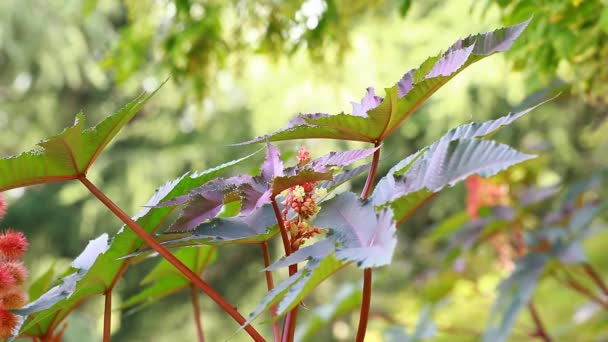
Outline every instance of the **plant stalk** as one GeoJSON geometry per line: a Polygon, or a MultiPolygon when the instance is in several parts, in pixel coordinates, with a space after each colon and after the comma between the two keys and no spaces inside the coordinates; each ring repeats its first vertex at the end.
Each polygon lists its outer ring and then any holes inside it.
{"type": "Polygon", "coordinates": [[[535,306],[532,301],[531,299],[528,303],[528,308],[534,322],[536,329],[534,333],[533,332],[533,336],[539,337],[541,339],[545,342],[552,342],[552,340],[545,329],[541,319],[535,306]]]}
{"type": "MultiPolygon", "coordinates": [[[[247,320],[218,293],[178,259],[165,247],[157,241],[119,207],[114,203],[100,190],[86,178],[83,174],[79,179],[92,194],[97,198],[116,216],[120,219],[140,237],[147,245],[153,249],[175,267],[197,287],[212,299],[240,325],[243,325],[247,320]]],[[[265,341],[265,339],[250,325],[243,327],[255,341],[265,341]]]]}
{"type": "MultiPolygon", "coordinates": [[[[369,313],[371,305],[372,285],[372,269],[369,268],[364,269],[363,282],[363,290],[362,299],[358,329],[357,328],[356,342],[363,342],[365,339],[366,331],[369,318],[369,313]]],[[[371,167],[362,192],[360,197],[363,199],[367,199],[371,194],[380,159],[380,149],[378,148],[381,142],[375,142],[374,147],[377,148],[373,155],[371,167]]]]}
{"type": "Polygon", "coordinates": [[[198,293],[197,287],[192,283],[190,284],[191,292],[191,298],[193,306],[194,319],[198,340],[200,342],[205,342],[204,334],[201,321],[200,312],[198,293]]]}
{"type": "Polygon", "coordinates": [[[111,322],[112,300],[112,289],[109,290],[104,293],[105,300],[104,311],[104,316],[103,337],[103,342],[110,342],[111,338],[111,322]]]}
{"type": "MultiPolygon", "coordinates": [[[[276,319],[277,313],[276,315],[277,309],[276,303],[270,306],[271,317],[274,320],[272,326],[274,341],[279,342],[281,337],[279,329],[279,323],[276,319]]],[[[270,256],[269,252],[268,243],[265,241],[261,243],[265,269],[270,266],[270,256]]],[[[265,271],[267,286],[268,291],[271,291],[274,287],[274,283],[273,278],[272,271],[266,269],[265,271]]]]}
{"type": "Polygon", "coordinates": [[[589,263],[584,263],[583,268],[585,272],[600,289],[601,289],[603,296],[608,297],[608,288],[604,282],[601,277],[589,263]]]}
{"type": "MultiPolygon", "coordinates": [[[[281,212],[276,201],[276,197],[274,195],[271,200],[275,215],[278,223],[285,252],[285,255],[288,256],[291,254],[291,246],[285,223],[281,214],[281,212]]],[[[298,303],[287,315],[285,319],[281,341],[285,342],[289,342],[293,341],[293,333],[294,335],[298,308],[300,307],[298,303]]],[[[297,271],[297,264],[289,266],[289,276],[293,276],[297,271]]]]}

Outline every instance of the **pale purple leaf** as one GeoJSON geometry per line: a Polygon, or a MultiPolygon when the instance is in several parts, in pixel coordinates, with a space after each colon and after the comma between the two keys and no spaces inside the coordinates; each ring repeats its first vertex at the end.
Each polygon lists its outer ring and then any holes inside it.
{"type": "Polygon", "coordinates": [[[185,208],[182,211],[179,218],[165,231],[168,232],[179,232],[192,231],[199,225],[207,220],[215,217],[221,210],[224,204],[224,194],[216,192],[209,192],[204,195],[198,194],[190,197],[185,208]]]}
{"type": "Polygon", "coordinates": [[[282,160],[280,158],[280,153],[278,149],[273,145],[267,142],[267,154],[264,162],[261,168],[261,177],[269,183],[274,177],[283,176],[283,168],[284,168],[282,160]]]}
{"type": "Polygon", "coordinates": [[[464,39],[459,40],[450,47],[449,51],[458,50],[475,44],[475,47],[472,53],[475,55],[488,55],[497,52],[505,51],[509,50],[513,43],[522,33],[532,19],[532,17],[526,21],[515,25],[499,29],[494,31],[470,36],[464,39]]]}
{"type": "Polygon", "coordinates": [[[373,87],[367,87],[365,96],[362,99],[360,103],[355,102],[351,102],[353,108],[352,115],[356,116],[367,117],[367,112],[372,109],[377,107],[382,101],[382,97],[376,96],[375,91],[373,87]]]}
{"type": "Polygon", "coordinates": [[[305,167],[309,167],[318,172],[325,172],[329,170],[332,166],[346,166],[351,164],[359,160],[367,157],[371,155],[381,147],[375,147],[377,148],[352,150],[340,152],[331,152],[310,162],[310,164],[305,167]]]}
{"type": "Polygon", "coordinates": [[[456,49],[451,51],[447,51],[434,65],[425,77],[425,79],[431,78],[439,76],[449,76],[455,72],[463,66],[468,59],[472,52],[475,45],[474,43],[470,46],[466,47],[462,49],[456,49]]]}
{"type": "Polygon", "coordinates": [[[306,120],[314,120],[329,117],[329,114],[321,113],[311,113],[309,114],[299,114],[291,119],[285,126],[274,132],[261,136],[255,138],[247,141],[230,145],[233,146],[237,146],[250,144],[263,141],[267,141],[271,137],[279,133],[285,132],[289,131],[298,127],[312,127],[313,125],[309,124],[306,120]]]}
{"type": "Polygon", "coordinates": [[[404,74],[404,75],[397,84],[398,88],[398,98],[401,98],[405,96],[413,87],[413,76],[415,69],[411,69],[411,70],[404,74]]]}
{"type": "Polygon", "coordinates": [[[329,239],[324,239],[314,244],[300,249],[288,256],[282,258],[274,263],[265,269],[272,271],[308,260],[315,259],[321,259],[325,257],[334,251],[334,242],[329,239]]]}
{"type": "Polygon", "coordinates": [[[353,193],[347,192],[339,195],[328,201],[323,203],[323,208],[315,218],[315,225],[321,227],[330,229],[331,233],[328,237],[337,243],[336,252],[336,257],[343,261],[355,262],[361,268],[377,267],[390,264],[394,250],[396,246],[395,227],[391,210],[387,208],[377,214],[372,203],[362,201],[353,193]]]}

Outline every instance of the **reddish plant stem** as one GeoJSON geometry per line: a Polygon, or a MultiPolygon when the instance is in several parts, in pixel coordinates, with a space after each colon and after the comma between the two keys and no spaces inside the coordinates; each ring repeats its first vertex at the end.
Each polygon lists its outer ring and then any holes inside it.
{"type": "MultiPolygon", "coordinates": [[[[276,315],[277,307],[274,303],[270,308],[271,316],[274,321],[273,322],[272,326],[274,341],[279,342],[281,337],[279,329],[279,323],[276,319],[277,313],[276,315]]],[[[268,245],[269,244],[265,241],[261,243],[265,269],[270,266],[270,255],[268,245]]],[[[274,287],[274,283],[273,278],[272,271],[266,269],[265,271],[267,286],[268,291],[271,291],[274,287]]]]}
{"type": "Polygon", "coordinates": [[[284,325],[283,330],[282,342],[293,342],[294,340],[295,330],[298,312],[299,303],[297,304],[295,308],[290,311],[286,317],[284,325]]]}
{"type": "Polygon", "coordinates": [[[285,255],[288,256],[291,254],[290,242],[289,241],[288,233],[286,229],[285,224],[282,217],[281,210],[280,210],[276,201],[276,197],[272,196],[271,201],[275,215],[276,216],[279,227],[284,248],[285,252],[285,255]]]}
{"type": "MultiPolygon", "coordinates": [[[[362,299],[358,329],[357,328],[356,342],[363,342],[365,339],[366,331],[369,318],[369,313],[371,305],[372,285],[372,268],[364,268],[363,285],[363,290],[362,299]]],[[[374,147],[377,148],[373,155],[371,167],[363,190],[361,194],[361,199],[367,199],[372,191],[375,175],[376,175],[380,157],[380,149],[378,148],[381,142],[375,142],[374,147]]]]}
{"type": "Polygon", "coordinates": [[[198,293],[198,289],[195,285],[191,283],[190,285],[191,291],[191,298],[193,306],[194,319],[198,340],[200,342],[205,342],[204,334],[201,321],[200,312],[198,293]]]}
{"type": "Polygon", "coordinates": [[[535,306],[532,301],[531,299],[528,303],[528,308],[534,322],[536,329],[534,333],[533,332],[533,336],[538,337],[544,341],[545,342],[552,342],[552,340],[545,329],[543,324],[537,311],[535,306]]]}
{"type": "Polygon", "coordinates": [[[604,282],[601,277],[589,263],[585,263],[583,266],[584,271],[601,290],[603,295],[607,297],[608,297],[608,288],[604,282]]]}
{"type": "MultiPolygon", "coordinates": [[[[280,210],[276,201],[276,197],[273,196],[271,200],[275,215],[281,232],[281,236],[286,256],[288,256],[292,253],[291,249],[291,245],[286,227],[280,210]]],[[[281,341],[285,342],[289,342],[293,341],[293,335],[295,331],[295,327],[297,315],[299,304],[287,314],[285,319],[281,341]]],[[[289,276],[293,276],[297,271],[297,264],[289,265],[289,276]]]]}
{"type": "Polygon", "coordinates": [[[370,169],[364,188],[361,194],[361,198],[366,199],[368,198],[372,191],[375,178],[376,175],[380,157],[380,151],[379,147],[381,142],[375,142],[374,147],[378,149],[374,152],[370,169]]]}
{"type": "Polygon", "coordinates": [[[103,338],[103,342],[110,342],[111,338],[111,322],[112,300],[112,289],[110,289],[104,293],[105,299],[104,315],[103,338]]]}
{"type": "MultiPolygon", "coordinates": [[[[178,259],[165,247],[157,241],[119,207],[114,203],[100,190],[83,175],[78,178],[92,194],[97,198],[116,216],[120,219],[140,237],[147,245],[153,249],[175,267],[198,288],[206,294],[213,300],[238,323],[242,325],[246,322],[245,318],[218,293],[178,259]]],[[[255,341],[265,341],[265,339],[250,325],[243,327],[255,341]]]]}
{"type": "Polygon", "coordinates": [[[604,308],[602,309],[608,310],[608,302],[607,302],[593,293],[593,292],[584,286],[568,273],[564,270],[564,279],[563,279],[556,275],[557,279],[565,285],[577,292],[590,299],[604,308]]]}

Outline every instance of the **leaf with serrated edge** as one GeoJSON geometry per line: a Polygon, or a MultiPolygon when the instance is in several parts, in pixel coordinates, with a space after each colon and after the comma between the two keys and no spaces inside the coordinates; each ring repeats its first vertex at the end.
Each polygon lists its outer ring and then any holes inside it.
{"type": "Polygon", "coordinates": [[[38,143],[38,147],[32,151],[23,153],[17,156],[0,159],[0,192],[19,187],[76,179],[85,174],[102,151],[118,133],[156,92],[160,87],[150,93],[143,93],[116,113],[109,116],[94,127],[84,129],[84,113],[77,114],[74,125],[67,128],[61,133],[38,143]]]}
{"type": "MultiPolygon", "coordinates": [[[[124,227],[113,237],[109,250],[97,258],[90,269],[83,276],[76,272],[72,272],[62,279],[63,283],[71,281],[77,276],[81,279],[75,283],[75,290],[70,296],[63,299],[47,309],[30,313],[19,332],[33,336],[45,336],[47,332],[59,326],[72,309],[88,297],[105,293],[111,284],[114,284],[128,265],[126,260],[116,261],[120,258],[133,252],[143,243],[136,234],[124,227]]],[[[168,182],[157,190],[147,204],[133,219],[147,231],[152,232],[157,229],[174,209],[169,207],[155,208],[158,203],[186,194],[191,190],[218,176],[223,171],[249,158],[254,154],[242,158],[199,173],[188,173],[177,179],[168,182]]]]}
{"type": "Polygon", "coordinates": [[[291,120],[286,127],[274,133],[251,140],[245,143],[311,138],[326,138],[370,142],[374,143],[383,140],[388,136],[410,115],[433,94],[461,71],[470,65],[494,53],[508,50],[531,20],[519,24],[489,32],[475,35],[457,41],[443,54],[430,58],[423,62],[418,69],[414,69],[405,74],[399,82],[393,86],[385,89],[386,95],[384,99],[376,96],[373,88],[368,88],[366,94],[361,103],[353,103],[353,115],[341,114],[336,115],[318,114],[301,115],[291,120]]]}
{"type": "Polygon", "coordinates": [[[332,199],[323,203],[323,210],[318,213],[314,222],[315,226],[330,229],[331,233],[327,237],[337,244],[335,256],[342,261],[355,262],[361,268],[379,267],[390,264],[394,250],[396,246],[395,227],[390,209],[385,208],[377,215],[372,203],[362,201],[353,193],[347,192],[338,195],[332,199]]]}
{"type": "MultiPolygon", "coordinates": [[[[451,186],[473,174],[478,174],[485,177],[489,177],[511,166],[533,158],[534,156],[521,153],[505,145],[491,141],[472,139],[463,139],[451,141],[442,140],[437,144],[432,145],[424,155],[413,163],[409,170],[402,175],[395,177],[393,187],[392,198],[389,202],[395,210],[397,205],[406,208],[415,208],[433,193],[440,191],[447,186],[451,186]],[[395,203],[399,201],[409,201],[409,205],[395,203]]],[[[409,212],[395,211],[395,216],[398,221],[409,212]]],[[[375,205],[387,204],[374,201],[375,205]]]]}

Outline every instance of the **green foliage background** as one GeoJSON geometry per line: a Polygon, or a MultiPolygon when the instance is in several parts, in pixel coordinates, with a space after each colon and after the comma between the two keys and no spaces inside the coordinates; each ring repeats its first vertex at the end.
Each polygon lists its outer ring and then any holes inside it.
{"type": "MultiPolygon", "coordinates": [[[[533,172],[535,185],[566,184],[586,178],[608,166],[605,150],[608,144],[606,76],[608,5],[598,0],[568,1],[487,1],[485,6],[472,1],[299,1],[73,0],[65,1],[5,0],[0,3],[0,152],[4,157],[30,148],[39,138],[52,135],[73,122],[74,113],[84,109],[90,123],[96,122],[142,91],[153,89],[168,76],[172,77],[93,167],[89,177],[128,213],[136,213],[160,184],[189,170],[201,170],[246,155],[258,148],[226,146],[280,128],[293,114],[311,112],[335,113],[350,109],[348,101],[358,101],[366,87],[393,84],[406,71],[462,36],[525,20],[534,13],[533,22],[511,53],[486,59],[456,77],[387,141],[380,172],[386,171],[390,165],[439,137],[446,129],[460,123],[497,117],[520,105],[558,89],[564,94],[498,135],[501,141],[542,156],[512,177],[514,182],[533,172]]],[[[34,279],[53,265],[59,274],[90,240],[105,231],[113,233],[122,225],[78,183],[44,185],[8,192],[11,208],[1,226],[24,230],[33,245],[26,260],[34,279]]],[[[432,286],[416,286],[426,276],[449,282],[450,274],[436,273],[440,262],[432,245],[417,243],[440,220],[463,209],[464,189],[458,186],[425,205],[399,232],[400,241],[394,265],[377,272],[373,305],[378,317],[371,321],[370,341],[379,340],[391,320],[413,327],[425,302],[437,294],[432,286]]],[[[147,341],[193,340],[195,333],[186,292],[135,313],[126,310],[115,314],[115,341],[147,341]]],[[[495,293],[493,289],[503,275],[492,262],[490,249],[481,249],[472,256],[479,266],[475,280],[457,280],[448,303],[435,314],[439,326],[481,331],[495,293]]],[[[207,269],[206,278],[244,312],[251,312],[265,292],[261,258],[257,247],[218,248],[218,261],[207,269]]],[[[538,305],[550,330],[553,325],[564,340],[596,334],[592,329],[571,330],[573,312],[584,300],[548,281],[539,290],[538,305]]],[[[64,340],[77,341],[100,339],[102,302],[100,298],[86,302],[72,317],[64,340]]],[[[329,302],[345,283],[358,285],[359,273],[348,268],[305,301],[310,310],[301,312],[302,323],[316,314],[312,307],[329,302]]],[[[210,301],[202,299],[204,329],[210,341],[227,339],[236,327],[210,301]]],[[[346,303],[336,321],[322,328],[314,338],[325,340],[353,340],[357,317],[346,303]]],[[[116,291],[116,305],[141,290],[138,282],[154,265],[153,261],[129,270],[116,291]]],[[[608,269],[608,255],[601,249],[608,237],[605,232],[587,243],[591,261],[600,269],[608,269]]],[[[317,140],[307,146],[317,156],[332,149],[363,146],[358,144],[317,140]]],[[[475,340],[471,335],[441,331],[437,341],[475,340]]],[[[296,151],[298,145],[283,143],[285,151],[296,151]]],[[[274,260],[280,255],[279,245],[272,246],[274,260]]],[[[523,327],[531,325],[525,314],[520,317],[523,327]]],[[[241,333],[232,340],[248,340],[241,333]]],[[[258,158],[245,167],[253,170],[258,158]]]]}

